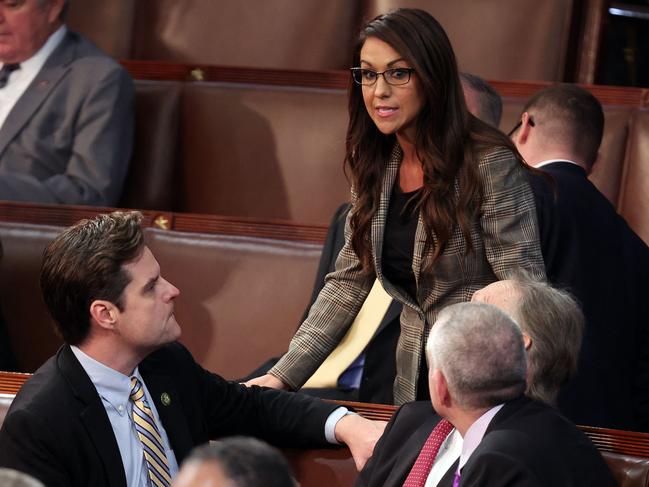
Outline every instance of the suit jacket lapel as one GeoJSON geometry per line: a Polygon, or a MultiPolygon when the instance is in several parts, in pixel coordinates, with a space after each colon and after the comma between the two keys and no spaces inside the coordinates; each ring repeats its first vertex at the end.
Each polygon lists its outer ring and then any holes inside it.
{"type": "Polygon", "coordinates": [[[169,376],[152,371],[148,368],[140,367],[140,372],[152,397],[161,421],[166,432],[179,465],[195,444],[189,432],[189,426],[181,407],[181,398],[174,382],[169,376]]]}
{"type": "Polygon", "coordinates": [[[77,35],[68,32],[60,44],[49,57],[40,71],[9,113],[0,131],[0,156],[4,152],[7,146],[23,128],[34,115],[38,109],[69,70],[69,65],[76,57],[75,40],[77,35]]]}
{"type": "Polygon", "coordinates": [[[108,482],[111,487],[127,487],[124,468],[115,436],[104,406],[94,386],[69,347],[65,345],[61,350],[58,357],[58,364],[62,374],[68,382],[74,394],[82,404],[80,410],[80,418],[86,429],[88,435],[95,446],[97,457],[103,464],[108,482]]]}
{"type": "Polygon", "coordinates": [[[408,440],[399,451],[396,459],[394,462],[394,466],[386,480],[385,486],[401,486],[407,477],[424,445],[436,424],[439,422],[439,416],[434,416],[434,421],[426,421],[412,434],[408,440]]]}
{"type": "MultiPolygon", "coordinates": [[[[392,190],[397,177],[402,157],[402,151],[397,143],[394,148],[388,161],[383,179],[378,211],[372,219],[371,228],[371,234],[372,248],[376,275],[379,280],[388,294],[415,309],[420,310],[419,305],[406,293],[397,288],[384,278],[382,271],[382,254],[385,228],[392,190]]],[[[419,230],[420,222],[418,225],[418,234],[419,230]]]]}

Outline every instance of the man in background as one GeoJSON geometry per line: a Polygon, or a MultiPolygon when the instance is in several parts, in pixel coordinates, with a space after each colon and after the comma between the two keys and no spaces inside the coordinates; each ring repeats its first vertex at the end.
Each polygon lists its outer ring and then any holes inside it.
{"type": "Polygon", "coordinates": [[[649,342],[647,320],[649,313],[649,250],[644,242],[634,233],[608,200],[587,178],[596,160],[603,133],[604,115],[599,101],[587,91],[575,85],[559,84],[541,90],[528,101],[522,112],[519,125],[512,136],[517,148],[528,164],[551,176],[553,184],[538,176],[531,179],[537,207],[542,250],[549,281],[570,290],[581,304],[585,317],[585,331],[576,377],[561,392],[558,403],[561,411],[578,424],[634,430],[649,431],[649,342]]]}
{"type": "Polygon", "coordinates": [[[68,0],[1,0],[0,5],[0,199],[9,200],[89,205],[117,206],[130,160],[132,147],[134,90],[132,81],[126,71],[83,37],[68,30],[64,24],[68,0]]]}

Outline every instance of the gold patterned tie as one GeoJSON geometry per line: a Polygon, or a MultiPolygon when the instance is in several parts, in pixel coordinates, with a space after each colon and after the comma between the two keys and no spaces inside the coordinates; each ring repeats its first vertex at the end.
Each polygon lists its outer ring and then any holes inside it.
{"type": "Polygon", "coordinates": [[[144,391],[141,383],[137,377],[131,377],[131,390],[130,397],[134,404],[132,414],[133,419],[137,433],[142,445],[148,471],[148,475],[152,486],[165,487],[170,487],[171,481],[169,466],[161,436],[155,422],[153,414],[144,395],[144,391]]]}

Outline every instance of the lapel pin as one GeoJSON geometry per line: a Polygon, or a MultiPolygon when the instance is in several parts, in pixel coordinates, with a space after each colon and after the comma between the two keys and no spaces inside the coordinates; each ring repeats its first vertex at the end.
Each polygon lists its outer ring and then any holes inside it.
{"type": "Polygon", "coordinates": [[[171,400],[170,396],[167,392],[163,392],[161,395],[160,400],[161,398],[161,403],[165,406],[169,406],[171,402],[171,400]]]}
{"type": "Polygon", "coordinates": [[[49,84],[50,83],[49,80],[43,80],[39,82],[38,86],[41,88],[46,88],[49,84]]]}

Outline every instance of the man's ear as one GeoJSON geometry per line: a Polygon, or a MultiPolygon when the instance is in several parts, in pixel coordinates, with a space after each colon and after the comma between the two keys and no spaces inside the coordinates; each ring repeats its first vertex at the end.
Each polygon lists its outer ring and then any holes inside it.
{"type": "Polygon", "coordinates": [[[117,321],[117,318],[119,311],[115,305],[109,301],[103,300],[94,300],[90,306],[90,316],[102,329],[113,329],[117,321]]]}
{"type": "Polygon", "coordinates": [[[525,333],[523,333],[524,345],[525,350],[528,351],[529,351],[531,347],[533,342],[531,337],[525,333]]]}
{"type": "Polygon", "coordinates": [[[430,386],[435,387],[435,392],[439,401],[443,406],[448,407],[451,405],[451,399],[450,394],[448,388],[448,384],[441,370],[435,368],[432,373],[433,379],[430,386]]]}
{"type": "Polygon", "coordinates": [[[50,0],[48,4],[44,7],[48,9],[47,18],[49,23],[53,24],[58,21],[60,15],[65,3],[65,0],[50,0]]]}
{"type": "Polygon", "coordinates": [[[516,144],[525,144],[527,141],[530,134],[531,128],[534,126],[530,122],[530,116],[528,112],[524,112],[521,116],[521,125],[516,134],[516,144]]]}

